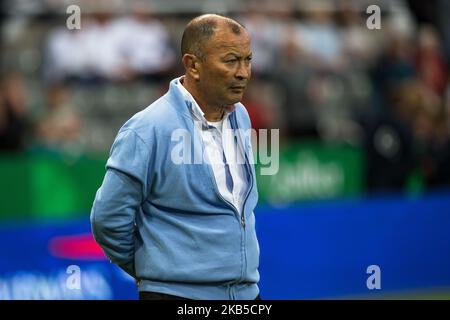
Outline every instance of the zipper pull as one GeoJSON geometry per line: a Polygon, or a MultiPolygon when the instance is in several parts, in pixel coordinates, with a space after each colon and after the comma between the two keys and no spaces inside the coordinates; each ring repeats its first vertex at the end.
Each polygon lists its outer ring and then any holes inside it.
{"type": "Polygon", "coordinates": [[[242,213],[241,216],[241,224],[244,229],[245,229],[245,222],[244,213],[242,213]]]}

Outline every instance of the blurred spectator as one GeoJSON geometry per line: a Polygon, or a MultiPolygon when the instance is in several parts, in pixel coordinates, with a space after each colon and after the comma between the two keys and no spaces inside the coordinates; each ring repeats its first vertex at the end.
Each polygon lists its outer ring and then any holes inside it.
{"type": "Polygon", "coordinates": [[[250,117],[252,124],[252,128],[256,130],[263,129],[278,129],[282,126],[281,119],[281,115],[278,109],[275,105],[274,96],[276,96],[275,90],[276,90],[270,82],[264,83],[266,82],[253,79],[248,87],[242,103],[245,105],[250,117]]]}
{"type": "Polygon", "coordinates": [[[169,36],[164,26],[159,22],[151,17],[141,6],[135,7],[132,15],[121,18],[114,18],[110,12],[103,12],[92,14],[83,20],[82,30],[69,30],[65,28],[59,28],[50,33],[48,40],[45,73],[49,81],[58,81],[73,77],[78,80],[130,80],[137,76],[153,76],[166,72],[173,66],[175,55],[170,45],[169,36]]]}
{"type": "Polygon", "coordinates": [[[285,33],[285,26],[290,20],[291,16],[284,16],[268,15],[267,13],[261,12],[258,8],[258,2],[254,2],[247,3],[247,10],[238,19],[247,29],[251,38],[251,42],[253,54],[252,61],[252,72],[257,76],[270,75],[275,70],[277,63],[276,56],[278,52],[285,33]]]}
{"type": "Polygon", "coordinates": [[[419,29],[416,62],[417,67],[420,78],[424,81],[427,86],[434,90],[437,94],[442,95],[446,85],[447,75],[446,65],[442,54],[439,39],[435,29],[430,25],[424,25],[419,29]]]}
{"type": "Polygon", "coordinates": [[[70,103],[70,89],[60,82],[51,86],[47,92],[47,101],[43,113],[38,119],[36,125],[36,139],[38,144],[51,149],[58,149],[68,151],[77,151],[82,143],[81,134],[81,119],[76,111],[70,103]]]}
{"type": "Polygon", "coordinates": [[[347,0],[339,2],[340,7],[337,13],[337,20],[339,24],[339,29],[342,46],[342,54],[346,65],[350,64],[353,67],[365,68],[369,67],[376,57],[380,54],[382,50],[383,32],[369,30],[366,25],[366,17],[363,6],[355,4],[356,2],[347,0]]]}
{"type": "Polygon", "coordinates": [[[450,137],[448,127],[446,111],[443,105],[442,98],[423,82],[419,82],[420,87],[415,90],[417,97],[416,102],[416,110],[411,110],[413,127],[415,139],[415,147],[419,160],[419,169],[428,186],[433,186],[450,185],[450,137]]]}
{"type": "Polygon", "coordinates": [[[150,9],[147,5],[140,3],[133,7],[132,15],[126,17],[120,18],[114,22],[114,27],[119,37],[118,49],[126,64],[127,70],[134,74],[158,80],[162,76],[163,78],[170,69],[174,66],[176,56],[170,42],[169,34],[164,25],[155,18],[151,16],[150,9]]]}
{"type": "Polygon", "coordinates": [[[396,88],[396,86],[415,77],[417,73],[414,62],[413,55],[413,45],[410,39],[401,33],[391,32],[387,37],[387,47],[375,65],[372,71],[372,75],[375,97],[377,104],[378,112],[386,112],[385,108],[389,106],[389,96],[396,88]]]}
{"type": "Polygon", "coordinates": [[[403,86],[391,91],[387,101],[389,104],[383,112],[370,119],[365,125],[366,131],[365,147],[367,156],[367,180],[368,190],[373,192],[402,191],[405,187],[409,177],[413,171],[417,164],[416,153],[414,147],[414,136],[411,122],[411,118],[405,118],[408,114],[412,115],[414,111],[409,110],[410,113],[404,112],[409,109],[419,107],[418,105],[410,105],[411,101],[417,100],[416,82],[407,82],[403,86]]]}
{"type": "Polygon", "coordinates": [[[63,27],[57,29],[51,32],[48,39],[45,73],[49,81],[60,81],[70,78],[80,79],[83,80],[96,78],[105,79],[116,79],[126,76],[124,59],[117,48],[119,39],[119,32],[111,22],[111,16],[107,13],[99,13],[86,18],[83,21],[82,29],[78,30],[70,30],[63,27]]]}
{"type": "Polygon", "coordinates": [[[309,55],[315,63],[317,68],[335,69],[341,67],[342,59],[342,44],[333,17],[334,6],[331,1],[325,0],[312,1],[304,2],[300,9],[304,12],[305,18],[297,24],[297,32],[301,42],[309,55]]]}
{"type": "Polygon", "coordinates": [[[439,33],[439,36],[442,41],[443,52],[446,61],[450,61],[450,18],[449,14],[450,10],[450,2],[447,0],[430,0],[426,1],[420,0],[407,0],[409,7],[415,16],[417,24],[424,24],[431,25],[436,28],[439,33]]]}
{"type": "Polygon", "coordinates": [[[297,35],[296,24],[293,22],[287,26],[284,34],[281,40],[281,46],[277,58],[279,62],[273,72],[274,81],[281,86],[282,115],[287,133],[291,137],[317,136],[315,125],[315,117],[314,110],[308,105],[306,87],[314,73],[309,62],[307,54],[300,39],[297,35]]]}
{"type": "Polygon", "coordinates": [[[25,145],[25,139],[27,127],[27,117],[26,94],[24,81],[21,74],[17,73],[11,73],[3,77],[0,84],[0,151],[20,151],[24,149],[25,145]]]}

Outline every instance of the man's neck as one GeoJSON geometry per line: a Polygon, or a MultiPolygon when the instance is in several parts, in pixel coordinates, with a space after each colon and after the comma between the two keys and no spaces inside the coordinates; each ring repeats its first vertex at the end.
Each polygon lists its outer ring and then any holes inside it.
{"type": "Polygon", "coordinates": [[[225,106],[216,106],[207,104],[201,97],[196,88],[184,75],[181,79],[181,83],[186,89],[193,97],[203,112],[205,117],[207,121],[214,122],[221,121],[225,113],[225,106]]]}

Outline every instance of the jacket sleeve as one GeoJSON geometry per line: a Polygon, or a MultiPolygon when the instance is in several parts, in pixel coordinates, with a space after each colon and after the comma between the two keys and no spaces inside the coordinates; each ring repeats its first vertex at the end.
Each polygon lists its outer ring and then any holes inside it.
{"type": "Polygon", "coordinates": [[[102,184],[96,194],[90,216],[92,231],[95,239],[110,260],[136,279],[134,266],[135,242],[135,218],[147,193],[148,162],[150,150],[141,138],[133,130],[126,130],[119,133],[111,149],[111,153],[106,166],[107,170],[102,184]]]}

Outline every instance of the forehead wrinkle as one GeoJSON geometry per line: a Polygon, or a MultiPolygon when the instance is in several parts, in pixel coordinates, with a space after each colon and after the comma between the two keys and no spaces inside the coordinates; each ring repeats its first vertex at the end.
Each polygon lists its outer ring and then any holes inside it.
{"type": "Polygon", "coordinates": [[[211,43],[211,48],[213,49],[217,49],[223,51],[231,51],[242,52],[242,51],[247,49],[247,47],[250,48],[250,41],[246,41],[244,44],[239,43],[221,42],[223,41],[212,44],[211,43]]]}
{"type": "Polygon", "coordinates": [[[227,51],[233,50],[237,52],[241,52],[247,49],[251,50],[251,40],[247,33],[246,33],[244,28],[244,33],[237,35],[228,30],[219,29],[219,30],[216,29],[215,33],[211,39],[208,42],[204,48],[205,52],[210,53],[214,52],[220,54],[227,53],[227,51]]]}
{"type": "Polygon", "coordinates": [[[228,30],[224,30],[218,29],[220,30],[216,30],[213,36],[210,40],[212,42],[217,42],[218,44],[229,45],[234,42],[235,44],[241,46],[243,42],[245,44],[250,44],[250,38],[245,29],[242,30],[244,31],[240,34],[235,34],[231,32],[228,30]],[[223,39],[225,38],[226,40],[223,39]]]}

